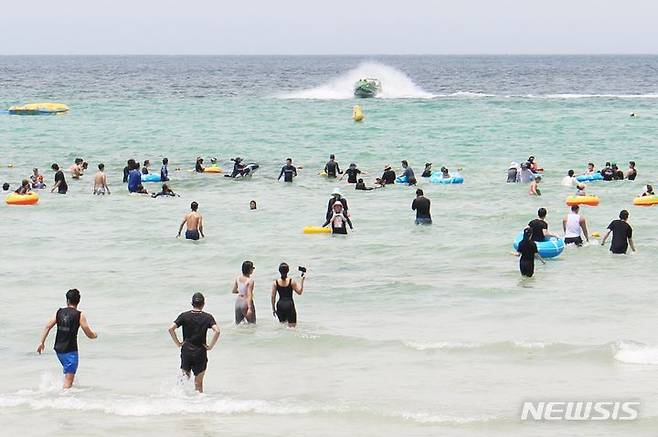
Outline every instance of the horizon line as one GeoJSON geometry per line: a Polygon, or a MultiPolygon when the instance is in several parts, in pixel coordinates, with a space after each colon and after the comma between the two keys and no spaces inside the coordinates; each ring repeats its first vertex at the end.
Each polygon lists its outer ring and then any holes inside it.
{"type": "Polygon", "coordinates": [[[287,53],[268,54],[258,53],[251,54],[223,53],[172,53],[168,54],[148,53],[53,53],[49,54],[39,53],[18,53],[12,54],[4,53],[0,53],[1,57],[20,56],[73,56],[77,57],[90,56],[117,56],[128,57],[132,56],[167,57],[191,56],[198,57],[298,57],[356,57],[379,56],[397,56],[401,57],[410,56],[519,56],[658,56],[658,53],[644,53],[640,52],[624,53],[606,52],[594,53],[503,53],[407,53],[403,54],[395,53],[328,53],[325,54],[287,53]]]}

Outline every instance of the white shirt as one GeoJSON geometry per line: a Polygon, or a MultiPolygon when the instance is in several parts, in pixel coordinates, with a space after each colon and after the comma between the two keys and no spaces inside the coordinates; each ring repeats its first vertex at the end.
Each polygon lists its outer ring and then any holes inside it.
{"type": "Polygon", "coordinates": [[[566,176],[562,179],[561,185],[570,187],[574,186],[576,182],[576,177],[566,176]]]}

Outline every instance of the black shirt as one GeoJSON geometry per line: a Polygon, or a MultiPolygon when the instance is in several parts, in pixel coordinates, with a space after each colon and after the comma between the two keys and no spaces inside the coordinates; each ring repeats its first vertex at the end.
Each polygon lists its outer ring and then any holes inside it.
{"type": "Polygon", "coordinates": [[[600,171],[602,176],[605,181],[609,181],[613,180],[615,171],[611,168],[607,167],[600,171]]]}
{"type": "Polygon", "coordinates": [[[337,173],[342,174],[339,167],[337,162],[333,161],[328,161],[326,165],[325,166],[325,173],[326,171],[328,177],[330,177],[335,178],[337,173]]]}
{"type": "Polygon", "coordinates": [[[284,181],[287,182],[292,182],[293,180],[293,176],[297,176],[296,167],[295,167],[291,165],[286,165],[282,167],[280,174],[278,178],[279,180],[283,175],[284,177],[284,181]]]}
{"type": "Polygon", "coordinates": [[[183,327],[183,340],[186,344],[200,347],[206,345],[207,335],[207,331],[212,328],[212,326],[216,324],[214,317],[210,314],[202,311],[192,310],[180,314],[174,322],[179,327],[183,327]]]}
{"type": "Polygon", "coordinates": [[[128,177],[130,169],[128,166],[125,166],[123,170],[123,183],[127,183],[128,181],[128,177]]]}
{"type": "Polygon", "coordinates": [[[543,230],[548,230],[548,224],[543,220],[538,218],[529,222],[528,225],[533,231],[532,238],[533,241],[539,241],[537,242],[545,241],[545,238],[543,230]]]}
{"type": "Polygon", "coordinates": [[[54,349],[57,353],[66,353],[73,352],[78,350],[77,340],[77,336],[80,323],[80,311],[74,308],[68,307],[64,308],[60,308],[56,314],[57,330],[54,349]]]}
{"type": "Polygon", "coordinates": [[[58,192],[64,194],[67,192],[68,188],[63,171],[62,170],[58,170],[55,175],[55,184],[59,181],[61,181],[60,185],[58,187],[58,192]]]}
{"type": "Polygon", "coordinates": [[[357,168],[348,168],[345,172],[348,176],[348,183],[357,183],[357,175],[363,173],[357,168]]]}
{"type": "Polygon", "coordinates": [[[627,252],[628,246],[628,239],[632,238],[632,229],[630,225],[626,222],[620,219],[612,221],[609,225],[607,229],[612,230],[612,240],[610,248],[610,251],[617,254],[622,254],[627,252]]]}
{"type": "Polygon", "coordinates": [[[531,240],[522,240],[519,244],[517,252],[518,251],[521,255],[520,261],[534,261],[534,256],[538,251],[537,246],[535,242],[531,240]]]}
{"type": "Polygon", "coordinates": [[[385,170],[383,174],[381,179],[383,180],[385,184],[393,184],[395,183],[396,175],[394,171],[392,170],[385,170]]]}
{"type": "Polygon", "coordinates": [[[431,218],[430,211],[430,207],[431,203],[429,199],[424,197],[418,197],[413,200],[411,208],[416,211],[416,219],[423,218],[431,218]]]}
{"type": "MultiPolygon", "coordinates": [[[[326,219],[328,220],[332,217],[333,213],[333,206],[336,202],[336,199],[337,198],[333,197],[329,199],[326,215],[326,219]]],[[[343,206],[343,210],[345,214],[346,216],[347,214],[348,208],[348,204],[346,199],[341,197],[340,202],[343,206]]]]}

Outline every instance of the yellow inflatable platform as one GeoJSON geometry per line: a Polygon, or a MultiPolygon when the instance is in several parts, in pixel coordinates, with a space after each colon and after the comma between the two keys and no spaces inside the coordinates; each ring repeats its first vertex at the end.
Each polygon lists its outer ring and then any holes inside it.
{"type": "Polygon", "coordinates": [[[35,103],[18,106],[13,106],[8,109],[8,113],[16,115],[44,115],[61,114],[69,111],[69,107],[67,105],[59,103],[51,103],[48,102],[44,103],[35,103]]]}

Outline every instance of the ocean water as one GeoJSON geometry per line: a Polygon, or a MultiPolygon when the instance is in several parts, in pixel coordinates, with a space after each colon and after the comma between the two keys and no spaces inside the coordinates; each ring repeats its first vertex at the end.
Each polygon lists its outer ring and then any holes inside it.
{"type": "Polygon", "coordinates": [[[92,172],[70,183],[66,197],[43,192],[38,207],[0,207],[2,317],[0,419],[6,435],[264,435],[365,436],[654,435],[658,427],[657,208],[635,208],[631,201],[646,183],[657,184],[658,108],[658,56],[388,57],[0,57],[0,109],[27,102],[56,101],[70,105],[70,114],[53,117],[0,116],[0,181],[16,184],[38,166],[52,184],[51,162],[67,167],[79,155],[91,164],[106,163],[112,196],[91,196],[92,172]],[[637,161],[638,180],[591,184],[587,190],[602,197],[600,207],[583,209],[592,231],[602,232],[621,209],[628,209],[638,252],[617,257],[595,244],[566,249],[562,256],[536,268],[535,278],[521,280],[510,243],[539,207],[547,207],[550,230],[559,232],[569,190],[559,184],[567,169],[583,170],[590,160],[600,166],[609,159],[625,169],[629,160],[637,161]],[[385,166],[407,159],[419,175],[425,162],[461,170],[466,183],[456,187],[419,182],[432,202],[433,227],[415,227],[410,206],[415,190],[401,185],[364,193],[317,175],[332,152],[343,167],[356,161],[370,184],[385,166]],[[201,290],[223,333],[210,355],[204,395],[198,395],[178,377],[179,356],[165,329],[201,290]],[[80,337],[81,365],[74,390],[64,393],[50,335],[45,356],[35,354],[41,328],[74,286],[82,291],[81,307],[100,336],[95,342],[80,337]],[[519,421],[524,400],[640,400],[640,419],[633,422],[543,423],[519,421]],[[309,267],[306,291],[296,301],[300,323],[294,331],[280,326],[270,316],[269,290],[279,262],[309,267]],[[120,180],[126,158],[156,162],[169,157],[173,188],[181,198],[157,199],[129,196],[120,180]],[[255,261],[257,326],[234,326],[231,282],[246,258],[255,261]],[[322,225],[329,193],[339,186],[348,200],[355,229],[347,238],[302,234],[303,225],[322,225]],[[237,154],[262,166],[252,179],[241,181],[190,172],[197,156],[218,157],[226,169],[237,154]],[[507,165],[535,155],[545,171],[541,198],[529,197],[526,186],[505,183],[507,165]],[[176,239],[177,226],[194,199],[204,216],[207,238],[197,244],[176,239]],[[380,78],[384,89],[380,99],[352,100],[351,84],[362,75],[380,78]],[[303,167],[293,185],[276,182],[279,168],[287,156],[303,167]],[[361,103],[367,119],[361,124],[351,121],[351,107],[361,103]],[[258,201],[259,211],[248,211],[250,199],[258,201]]]}

